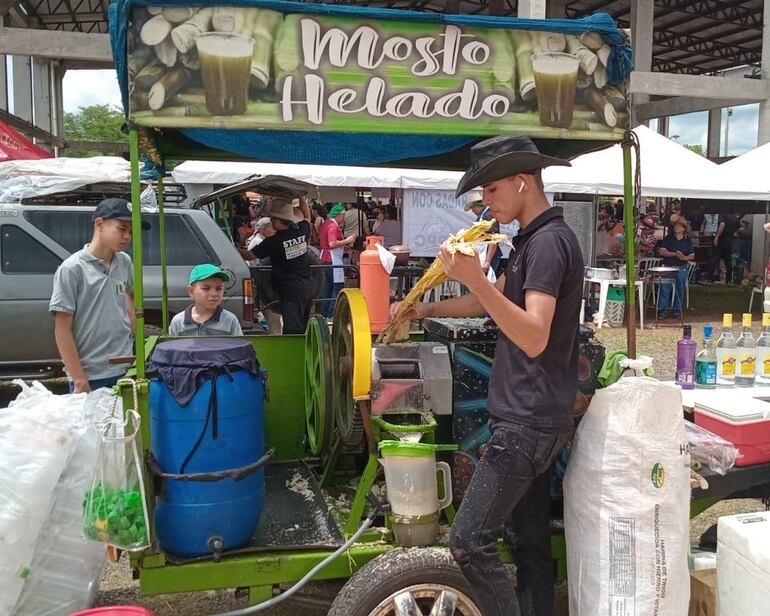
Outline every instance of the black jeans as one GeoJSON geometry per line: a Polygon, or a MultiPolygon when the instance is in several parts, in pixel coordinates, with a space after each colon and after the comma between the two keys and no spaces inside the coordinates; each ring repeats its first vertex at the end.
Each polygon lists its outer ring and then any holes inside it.
{"type": "Polygon", "coordinates": [[[549,523],[551,466],[554,459],[568,440],[569,433],[550,432],[521,425],[508,425],[494,428],[492,436],[476,469],[453,524],[449,543],[452,554],[474,591],[483,616],[551,616],[553,607],[554,566],[550,551],[550,527],[549,523]],[[501,534],[512,551],[517,568],[517,589],[503,567],[498,554],[497,542],[501,534]]]}
{"type": "Polygon", "coordinates": [[[283,334],[304,334],[305,332],[310,313],[311,304],[311,300],[304,299],[296,300],[289,300],[281,299],[280,305],[283,322],[283,334]]]}
{"type": "Polygon", "coordinates": [[[714,249],[710,266],[713,281],[719,281],[720,277],[720,260],[725,262],[726,283],[732,283],[732,261],[733,243],[731,238],[729,239],[722,239],[714,249]]]}

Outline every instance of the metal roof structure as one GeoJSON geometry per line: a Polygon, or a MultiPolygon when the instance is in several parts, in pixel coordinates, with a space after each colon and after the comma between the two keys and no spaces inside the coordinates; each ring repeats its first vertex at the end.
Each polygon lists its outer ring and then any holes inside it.
{"type": "MultiPolygon", "coordinates": [[[[652,67],[654,71],[687,74],[714,74],[723,70],[745,65],[758,66],[761,58],[763,0],[655,0],[655,16],[652,67]]],[[[107,33],[107,0],[16,0],[15,8],[27,18],[31,27],[89,33],[107,33]]],[[[472,14],[487,13],[516,16],[518,0],[324,0],[328,3],[354,4],[415,10],[472,14]]],[[[616,19],[621,27],[630,28],[632,0],[567,0],[563,3],[567,18],[575,18],[601,11],[607,12],[616,19]]]]}

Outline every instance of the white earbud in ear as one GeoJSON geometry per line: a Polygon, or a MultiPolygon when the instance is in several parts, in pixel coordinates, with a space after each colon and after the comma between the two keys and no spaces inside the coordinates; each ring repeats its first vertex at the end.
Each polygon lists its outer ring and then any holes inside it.
{"type": "Polygon", "coordinates": [[[522,193],[526,186],[526,184],[522,181],[518,189],[518,193],[522,193]]]}

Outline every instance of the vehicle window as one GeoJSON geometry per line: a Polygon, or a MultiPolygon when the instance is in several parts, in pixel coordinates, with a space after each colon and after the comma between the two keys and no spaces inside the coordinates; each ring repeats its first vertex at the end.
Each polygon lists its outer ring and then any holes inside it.
{"type": "MultiPolygon", "coordinates": [[[[91,212],[85,211],[67,211],[34,210],[25,212],[25,217],[28,221],[71,253],[76,252],[89,242],[92,235],[91,212]]],[[[217,264],[221,262],[194,225],[183,214],[166,214],[166,242],[167,262],[169,266],[190,266],[208,261],[217,264]]],[[[145,265],[160,265],[159,218],[157,214],[143,216],[151,225],[150,229],[142,232],[143,258],[145,265]]],[[[132,248],[130,244],[127,253],[132,255],[132,248]]]]}
{"type": "Polygon", "coordinates": [[[59,258],[47,248],[19,227],[11,225],[0,226],[0,258],[3,273],[10,274],[53,274],[61,263],[59,258]]]}

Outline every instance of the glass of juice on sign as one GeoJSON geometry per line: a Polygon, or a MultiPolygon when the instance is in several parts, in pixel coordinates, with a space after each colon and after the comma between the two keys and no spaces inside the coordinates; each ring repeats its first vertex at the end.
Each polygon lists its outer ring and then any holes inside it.
{"type": "Polygon", "coordinates": [[[218,33],[206,33],[195,37],[207,109],[211,115],[239,115],[245,113],[248,100],[248,90],[252,57],[254,49],[254,39],[245,35],[218,33]]]}
{"type": "Polygon", "coordinates": [[[577,84],[579,61],[574,55],[564,53],[548,52],[532,54],[532,62],[540,121],[542,125],[561,128],[569,128],[572,123],[574,102],[577,84]]]}

